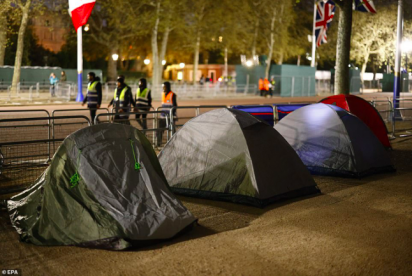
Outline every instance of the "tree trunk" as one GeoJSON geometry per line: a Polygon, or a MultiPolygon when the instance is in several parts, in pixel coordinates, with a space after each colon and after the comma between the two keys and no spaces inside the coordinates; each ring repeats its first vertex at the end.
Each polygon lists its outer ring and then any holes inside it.
{"type": "Polygon", "coordinates": [[[276,9],[274,9],[273,12],[272,19],[271,17],[270,32],[270,39],[268,45],[269,50],[266,62],[265,77],[265,78],[269,79],[269,74],[273,52],[273,48],[275,40],[274,35],[275,27],[276,13],[276,9]]]}
{"type": "Polygon", "coordinates": [[[281,51],[278,62],[277,63],[278,65],[282,65],[283,63],[284,57],[284,53],[281,49],[281,51]]]}
{"type": "Polygon", "coordinates": [[[336,55],[336,63],[335,84],[335,88],[334,95],[344,94],[348,95],[350,92],[349,71],[350,53],[351,32],[352,24],[352,1],[346,1],[341,1],[339,5],[339,20],[338,35],[336,55]]]}
{"type": "Polygon", "coordinates": [[[373,81],[376,81],[377,68],[376,67],[375,58],[373,55],[372,59],[372,63],[373,77],[373,81]]]}
{"type": "Polygon", "coordinates": [[[195,86],[196,82],[196,79],[198,67],[199,61],[200,42],[200,30],[198,30],[196,39],[195,50],[194,58],[193,69],[193,83],[195,86]]]}
{"type": "Polygon", "coordinates": [[[107,81],[115,81],[117,77],[117,61],[114,61],[112,57],[113,54],[118,54],[117,51],[118,46],[114,46],[112,49],[110,54],[108,58],[108,72],[107,81]]]}
{"type": "Polygon", "coordinates": [[[127,50],[126,53],[126,58],[123,58],[124,54],[125,54],[124,52],[120,52],[119,56],[120,60],[119,61],[120,69],[123,71],[127,71],[128,69],[129,50],[127,50]]]}
{"type": "Polygon", "coordinates": [[[364,76],[366,69],[369,57],[369,52],[368,50],[365,56],[364,61],[362,65],[361,72],[361,81],[363,85],[364,80],[364,76]]]}
{"type": "Polygon", "coordinates": [[[228,80],[228,50],[226,46],[224,52],[225,53],[224,60],[224,74],[226,79],[228,80]]]}
{"type": "Polygon", "coordinates": [[[255,64],[256,48],[257,41],[258,35],[259,24],[259,20],[257,19],[255,23],[255,29],[253,37],[252,48],[251,55],[252,53],[252,59],[254,63],[254,65],[256,65],[258,64],[255,64]]]}
{"type": "Polygon", "coordinates": [[[130,49],[129,51],[128,49],[127,54],[124,64],[124,67],[126,71],[129,70],[130,58],[130,49]]]}
{"type": "Polygon", "coordinates": [[[22,10],[22,17],[21,24],[19,29],[16,54],[15,60],[13,77],[12,82],[12,93],[17,93],[17,85],[20,81],[21,65],[24,47],[24,37],[26,29],[28,22],[28,17],[30,9],[31,4],[31,0],[28,0],[24,6],[20,7],[22,10]]]}
{"type": "Polygon", "coordinates": [[[7,31],[7,21],[6,16],[2,16],[4,15],[0,16],[0,66],[4,66],[5,51],[6,47],[7,31]]]}
{"type": "Polygon", "coordinates": [[[161,49],[159,59],[159,80],[161,83],[163,76],[163,71],[164,67],[162,63],[165,58],[167,47],[168,39],[170,32],[170,28],[171,27],[167,26],[163,34],[161,49]]]}
{"type": "Polygon", "coordinates": [[[152,67],[152,85],[155,87],[159,85],[160,85],[159,76],[159,62],[158,58],[159,58],[158,48],[158,44],[157,40],[158,36],[158,29],[160,18],[160,1],[157,1],[156,8],[156,19],[155,24],[152,30],[151,44],[152,50],[152,60],[153,58],[152,67]]]}

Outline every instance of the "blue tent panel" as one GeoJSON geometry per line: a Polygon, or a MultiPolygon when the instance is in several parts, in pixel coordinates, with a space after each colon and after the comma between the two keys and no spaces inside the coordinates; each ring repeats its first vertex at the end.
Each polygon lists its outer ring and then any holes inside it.
{"type": "Polygon", "coordinates": [[[310,104],[274,104],[273,107],[274,105],[277,109],[278,120],[280,120],[290,113],[304,106],[308,105],[310,104]]]}
{"type": "Polygon", "coordinates": [[[273,108],[270,106],[250,105],[245,106],[240,105],[234,106],[230,108],[243,111],[248,113],[264,121],[269,124],[269,125],[274,126],[274,117],[273,108]]]}

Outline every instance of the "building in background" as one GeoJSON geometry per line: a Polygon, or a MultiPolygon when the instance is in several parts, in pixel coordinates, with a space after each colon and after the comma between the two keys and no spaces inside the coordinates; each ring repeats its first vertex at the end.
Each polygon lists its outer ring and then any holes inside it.
{"type": "MultiPolygon", "coordinates": [[[[185,65],[179,64],[168,65],[164,73],[163,78],[169,80],[176,81],[193,82],[193,65],[189,64],[185,65]]],[[[205,78],[209,78],[210,81],[214,83],[214,82],[218,81],[219,78],[224,77],[224,65],[220,64],[199,64],[196,76],[196,80],[198,83],[202,75],[205,78]]],[[[236,74],[236,70],[234,65],[228,65],[228,77],[235,78],[236,74]]]]}
{"type": "Polygon", "coordinates": [[[37,36],[38,42],[42,47],[55,53],[59,52],[64,44],[66,43],[66,37],[69,32],[71,27],[66,20],[61,19],[61,18],[54,15],[53,13],[49,14],[46,13],[40,16],[37,16],[31,20],[31,24],[33,29],[33,33],[37,36]]]}

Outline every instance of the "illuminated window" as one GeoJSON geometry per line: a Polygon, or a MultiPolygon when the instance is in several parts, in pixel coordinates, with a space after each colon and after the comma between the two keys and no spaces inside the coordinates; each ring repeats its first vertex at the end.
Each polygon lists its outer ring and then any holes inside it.
{"type": "Polygon", "coordinates": [[[183,80],[183,72],[181,71],[177,73],[177,79],[179,80],[183,80]]]}

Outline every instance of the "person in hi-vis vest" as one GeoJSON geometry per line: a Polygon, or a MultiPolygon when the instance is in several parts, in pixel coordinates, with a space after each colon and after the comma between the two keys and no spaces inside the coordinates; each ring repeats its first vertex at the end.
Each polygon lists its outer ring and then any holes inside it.
{"type": "Polygon", "coordinates": [[[121,114],[126,112],[130,112],[130,107],[132,104],[135,108],[135,103],[132,94],[131,89],[124,81],[125,77],[121,75],[117,79],[117,86],[114,92],[114,96],[110,103],[109,102],[108,109],[113,104],[115,113],[119,113],[114,117],[114,121],[117,121],[118,123],[129,124],[130,126],[129,118],[129,114],[121,114]]]}
{"type": "MultiPolygon", "coordinates": [[[[135,111],[138,112],[146,112],[150,111],[152,101],[151,92],[152,91],[147,88],[147,82],[145,78],[141,78],[139,81],[139,86],[137,89],[135,99],[136,104],[135,111]]],[[[147,114],[136,114],[136,118],[137,122],[141,125],[143,129],[147,129],[147,122],[146,120],[147,114]],[[141,115],[142,119],[139,119],[141,115]]]]}
{"type": "Polygon", "coordinates": [[[87,107],[88,107],[90,111],[91,123],[94,124],[94,121],[96,114],[97,109],[100,108],[102,100],[102,88],[99,77],[96,77],[94,72],[89,72],[87,77],[89,81],[87,89],[87,94],[83,101],[82,106],[84,106],[87,102],[87,107]]]}
{"type": "MultiPolygon", "coordinates": [[[[165,128],[166,126],[166,116],[169,114],[172,107],[177,107],[177,97],[175,93],[171,91],[171,86],[170,82],[165,82],[163,83],[162,104],[162,110],[161,108],[162,113],[161,113],[159,121],[158,128],[165,128]]],[[[163,134],[164,130],[160,130],[158,131],[157,132],[157,146],[161,146],[162,142],[163,134]]],[[[173,117],[176,117],[176,110],[174,110],[173,113],[173,117]]],[[[169,119],[169,125],[170,123],[170,117],[169,119]]]]}

